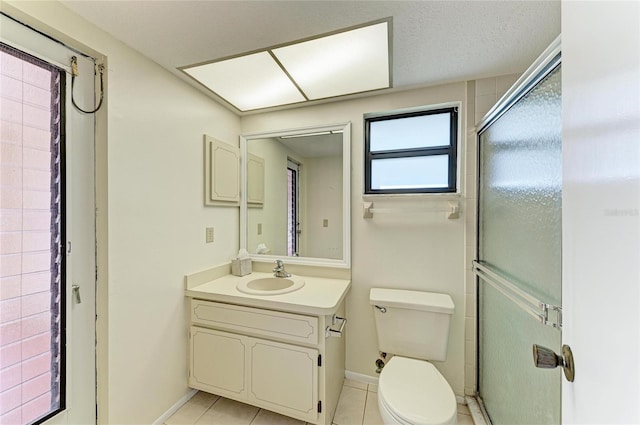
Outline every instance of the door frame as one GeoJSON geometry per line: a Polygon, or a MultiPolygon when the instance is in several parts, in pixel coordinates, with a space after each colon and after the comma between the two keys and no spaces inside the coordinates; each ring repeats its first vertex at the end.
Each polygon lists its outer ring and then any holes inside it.
{"type": "Polygon", "coordinates": [[[299,162],[287,156],[287,176],[291,172],[293,181],[292,184],[292,191],[287,188],[288,195],[291,199],[291,205],[288,201],[287,209],[287,213],[292,219],[292,224],[291,233],[288,232],[287,239],[287,246],[290,239],[291,240],[293,251],[288,255],[293,256],[300,256],[301,247],[300,238],[301,240],[300,195],[300,189],[301,179],[300,175],[302,166],[299,162]]]}
{"type": "MultiPolygon", "coordinates": [[[[94,164],[95,206],[96,282],[96,370],[97,392],[96,396],[97,412],[97,423],[105,424],[109,423],[108,413],[109,409],[108,324],[109,313],[108,304],[108,121],[109,98],[108,93],[109,82],[108,70],[104,75],[104,96],[102,108],[94,114],[95,160],[94,164]]],[[[0,1],[0,12],[25,25],[44,36],[56,41],[81,54],[95,59],[105,65],[105,69],[109,70],[108,55],[52,27],[35,17],[48,15],[37,2],[21,2],[15,5],[0,1]]]]}
{"type": "MultiPolygon", "coordinates": [[[[475,263],[478,259],[480,248],[480,203],[481,199],[480,194],[481,147],[480,142],[481,133],[497,120],[541,81],[562,64],[562,47],[561,36],[558,36],[538,57],[516,81],[511,87],[484,116],[476,126],[475,134],[477,147],[476,154],[476,167],[478,171],[475,182],[476,186],[476,211],[475,220],[476,228],[475,263]]],[[[474,394],[486,423],[491,423],[488,413],[480,396],[480,322],[479,318],[480,308],[480,278],[474,267],[476,301],[475,339],[476,343],[475,356],[475,389],[474,394]]],[[[517,294],[514,299],[518,299],[517,293],[518,289],[514,288],[502,293],[511,299],[512,297],[506,294],[517,294]]],[[[552,318],[559,320],[562,325],[562,314],[561,309],[559,315],[552,318]]],[[[561,416],[562,414],[562,396],[560,402],[561,416]]],[[[563,309],[564,297],[559,307],[563,309]]]]}

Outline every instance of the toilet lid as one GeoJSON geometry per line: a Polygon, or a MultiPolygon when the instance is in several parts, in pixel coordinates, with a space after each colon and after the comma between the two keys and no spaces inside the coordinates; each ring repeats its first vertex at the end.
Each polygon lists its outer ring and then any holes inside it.
{"type": "Polygon", "coordinates": [[[403,422],[419,425],[441,425],[451,423],[457,412],[456,399],[454,393],[445,379],[431,363],[424,361],[394,356],[383,369],[379,381],[378,395],[391,413],[403,422]]]}

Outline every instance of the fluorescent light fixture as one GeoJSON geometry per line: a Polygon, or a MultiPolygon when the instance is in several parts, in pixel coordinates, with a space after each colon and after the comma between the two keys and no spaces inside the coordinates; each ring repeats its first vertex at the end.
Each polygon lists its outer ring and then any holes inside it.
{"type": "Polygon", "coordinates": [[[372,25],[275,49],[273,53],[307,97],[312,100],[390,87],[389,68],[388,33],[388,21],[372,25]]]}
{"type": "Polygon", "coordinates": [[[237,57],[179,68],[184,72],[242,112],[253,110],[386,88],[391,87],[389,49],[390,19],[353,29],[237,57]]]}
{"type": "Polygon", "coordinates": [[[268,52],[260,52],[254,54],[182,69],[188,74],[234,106],[241,111],[245,111],[304,101],[304,97],[273,59],[268,52]]]}

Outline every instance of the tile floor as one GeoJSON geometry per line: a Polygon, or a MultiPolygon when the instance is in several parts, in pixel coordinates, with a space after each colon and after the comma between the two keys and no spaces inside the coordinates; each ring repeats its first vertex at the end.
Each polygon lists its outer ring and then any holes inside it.
{"type": "MultiPolygon", "coordinates": [[[[214,395],[203,392],[199,392],[164,423],[168,425],[307,425],[302,421],[277,414],[266,410],[214,395]]],[[[334,425],[383,425],[377,407],[377,385],[350,380],[346,380],[343,387],[333,421],[334,425]]],[[[467,407],[459,404],[457,419],[458,425],[473,425],[474,423],[467,407]]]]}

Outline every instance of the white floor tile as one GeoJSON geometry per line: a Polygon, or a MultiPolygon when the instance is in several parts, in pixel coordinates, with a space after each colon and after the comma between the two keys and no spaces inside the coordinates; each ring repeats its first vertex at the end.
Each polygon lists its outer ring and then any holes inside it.
{"type": "Polygon", "coordinates": [[[228,399],[224,398],[220,398],[196,423],[196,425],[250,425],[260,409],[256,407],[228,399]]]}
{"type": "Polygon", "coordinates": [[[165,423],[167,425],[194,425],[198,419],[218,400],[219,396],[214,395],[204,392],[199,392],[195,395],[168,419],[165,423]]]}
{"type": "Polygon", "coordinates": [[[361,425],[363,420],[367,391],[355,388],[344,386],[340,396],[333,421],[336,425],[361,425]]]}
{"type": "Polygon", "coordinates": [[[363,425],[384,425],[381,417],[379,412],[377,400],[377,393],[369,391],[367,394],[364,415],[363,425]]]}
{"type": "MultiPolygon", "coordinates": [[[[312,425],[302,421],[242,403],[220,397],[203,392],[199,392],[166,421],[166,425],[312,425]]],[[[377,405],[377,384],[363,384],[356,381],[345,381],[338,403],[332,425],[383,425],[377,405]]],[[[474,421],[467,406],[458,404],[457,425],[474,425],[474,421]]]]}
{"type": "Polygon", "coordinates": [[[305,425],[305,422],[262,409],[261,409],[251,424],[252,425],[305,425]]]}
{"type": "Polygon", "coordinates": [[[469,408],[465,405],[461,404],[457,404],[457,413],[459,414],[470,415],[470,413],[469,408]]]}
{"type": "Polygon", "coordinates": [[[462,414],[458,414],[457,417],[457,424],[460,425],[475,425],[471,416],[462,414]]]}
{"type": "Polygon", "coordinates": [[[348,386],[354,388],[362,389],[363,390],[367,390],[367,383],[349,379],[345,379],[344,384],[344,386],[348,386]]]}

